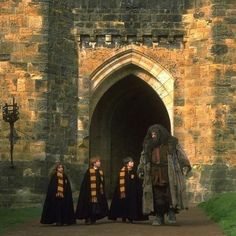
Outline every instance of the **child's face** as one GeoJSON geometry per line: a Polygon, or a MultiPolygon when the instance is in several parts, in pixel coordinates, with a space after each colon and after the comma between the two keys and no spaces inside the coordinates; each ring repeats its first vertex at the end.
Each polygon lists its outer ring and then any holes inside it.
{"type": "Polygon", "coordinates": [[[58,165],[57,170],[59,172],[63,173],[64,169],[62,165],[58,165]]]}
{"type": "Polygon", "coordinates": [[[133,161],[129,161],[127,165],[128,168],[133,168],[134,166],[134,162],[133,161]]]}
{"type": "Polygon", "coordinates": [[[98,160],[94,163],[94,167],[100,168],[101,164],[101,162],[102,161],[98,160]]]}

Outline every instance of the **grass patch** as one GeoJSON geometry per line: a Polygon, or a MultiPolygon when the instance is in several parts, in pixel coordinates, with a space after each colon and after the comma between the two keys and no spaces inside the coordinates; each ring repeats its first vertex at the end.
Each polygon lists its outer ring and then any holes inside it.
{"type": "Polygon", "coordinates": [[[42,209],[40,208],[20,208],[16,209],[6,208],[0,208],[0,235],[8,230],[11,230],[16,229],[19,225],[24,223],[30,220],[40,218],[41,213],[42,209]]]}
{"type": "Polygon", "coordinates": [[[231,236],[236,236],[236,192],[229,192],[231,193],[226,193],[220,194],[212,198],[205,202],[199,204],[199,207],[204,210],[209,217],[220,225],[226,235],[231,236]]]}

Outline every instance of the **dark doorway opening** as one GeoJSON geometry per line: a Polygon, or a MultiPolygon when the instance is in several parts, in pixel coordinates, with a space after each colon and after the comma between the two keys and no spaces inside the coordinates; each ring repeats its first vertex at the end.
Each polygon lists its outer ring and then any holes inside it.
{"type": "Polygon", "coordinates": [[[102,166],[105,173],[106,186],[109,197],[112,193],[117,179],[119,169],[122,167],[122,159],[130,155],[134,159],[135,167],[137,167],[142,149],[142,142],[149,126],[159,123],[166,127],[170,132],[170,120],[164,104],[156,92],[145,82],[139,78],[133,75],[129,75],[118,82],[108,89],[99,101],[95,109],[91,120],[90,129],[90,157],[94,155],[100,155],[102,160],[102,166]]]}

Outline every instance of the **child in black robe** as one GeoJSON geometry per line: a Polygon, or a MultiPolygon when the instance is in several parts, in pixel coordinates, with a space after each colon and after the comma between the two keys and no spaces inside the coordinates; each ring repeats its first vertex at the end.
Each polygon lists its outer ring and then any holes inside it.
{"type": "Polygon", "coordinates": [[[83,179],[80,190],[76,212],[76,219],[85,219],[85,224],[92,224],[96,223],[96,220],[104,218],[108,215],[108,205],[105,193],[104,175],[100,168],[101,164],[100,157],[94,157],[90,159],[90,168],[86,172],[83,179]]]}
{"type": "Polygon", "coordinates": [[[73,203],[72,194],[70,183],[68,178],[64,172],[64,168],[62,164],[57,164],[54,169],[49,183],[45,201],[44,203],[43,210],[40,223],[45,224],[51,224],[56,223],[56,225],[68,225],[75,224],[76,222],[74,211],[73,203]]]}
{"type": "Polygon", "coordinates": [[[124,223],[127,219],[131,223],[134,221],[147,220],[149,217],[142,215],[142,188],[140,180],[138,178],[136,173],[133,168],[134,164],[132,157],[128,157],[123,160],[124,165],[121,169],[119,173],[118,181],[116,186],[112,200],[108,219],[115,220],[120,217],[124,223]]]}

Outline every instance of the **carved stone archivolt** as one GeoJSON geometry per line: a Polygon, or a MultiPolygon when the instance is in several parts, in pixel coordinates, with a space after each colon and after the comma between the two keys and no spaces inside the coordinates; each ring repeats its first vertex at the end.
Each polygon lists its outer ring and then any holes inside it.
{"type": "Polygon", "coordinates": [[[139,48],[132,45],[123,48],[113,56],[109,58],[102,64],[97,68],[93,72],[90,77],[91,83],[91,90],[90,98],[91,96],[90,109],[90,118],[99,100],[110,87],[120,80],[131,74],[136,76],[147,83],[159,96],[162,100],[165,105],[169,115],[172,124],[173,122],[173,109],[174,103],[173,99],[174,95],[174,79],[172,75],[163,67],[155,60],[137,49],[139,48]]]}

